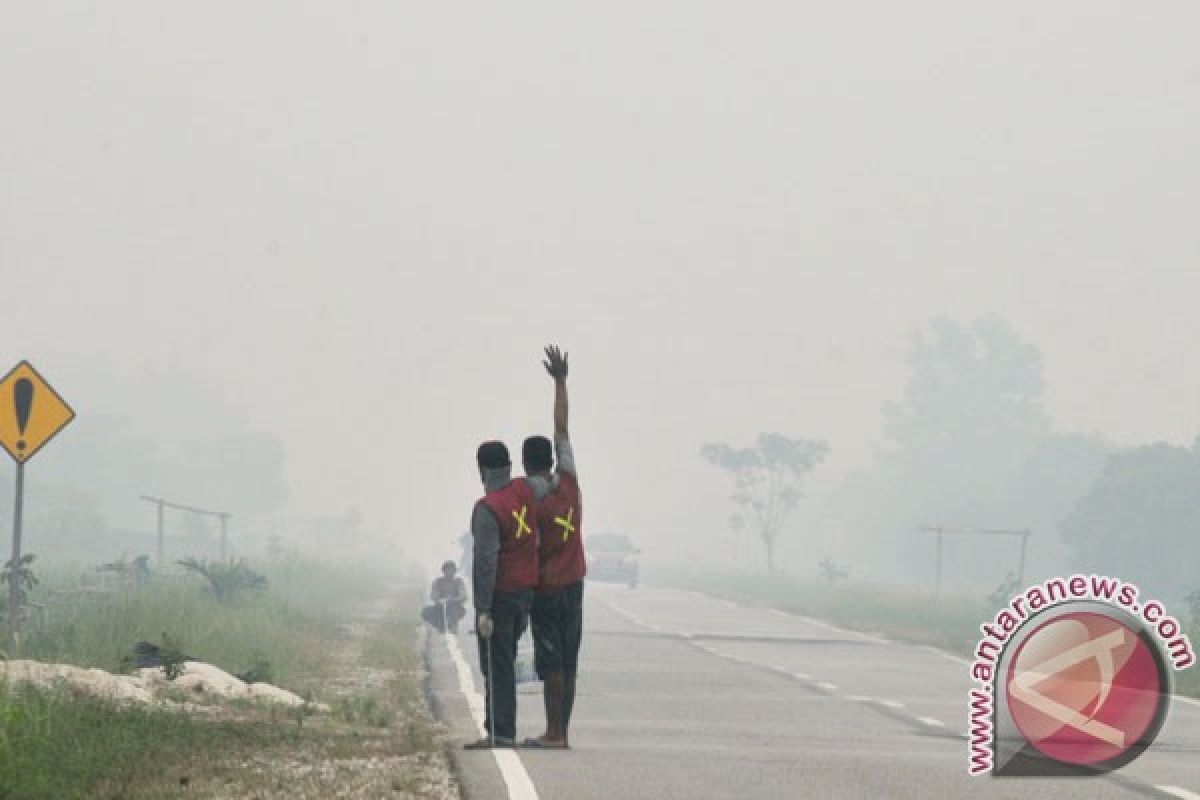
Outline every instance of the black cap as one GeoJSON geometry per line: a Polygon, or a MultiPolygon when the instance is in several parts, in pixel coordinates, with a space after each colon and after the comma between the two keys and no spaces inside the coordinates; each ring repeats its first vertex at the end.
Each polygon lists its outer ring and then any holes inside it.
{"type": "Polygon", "coordinates": [[[477,450],[477,463],[480,468],[498,468],[511,466],[511,461],[508,450],[504,443],[499,441],[484,441],[477,450]]]}
{"type": "Polygon", "coordinates": [[[522,454],[523,464],[527,471],[537,471],[548,470],[553,467],[553,447],[551,441],[546,436],[531,436],[524,440],[522,454]]]}

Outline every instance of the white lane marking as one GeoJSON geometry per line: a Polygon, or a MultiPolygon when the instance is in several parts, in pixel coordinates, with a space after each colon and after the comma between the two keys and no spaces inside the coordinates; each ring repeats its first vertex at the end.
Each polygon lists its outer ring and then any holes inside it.
{"type": "MultiPolygon", "coordinates": [[[[460,690],[464,695],[480,736],[487,735],[484,725],[485,713],[485,697],[475,690],[471,668],[464,658],[456,635],[446,634],[445,641],[458,676],[460,690]]],[[[538,800],[538,794],[516,751],[511,749],[492,749],[492,753],[506,786],[510,800],[538,800]]]]}
{"type": "Polygon", "coordinates": [[[919,716],[916,718],[922,723],[928,726],[937,727],[945,727],[945,723],[937,719],[929,717],[919,716]]]}
{"type": "Polygon", "coordinates": [[[945,651],[929,645],[924,645],[922,649],[956,663],[964,665],[972,663],[966,659],[954,655],[945,651]]]}
{"type": "Polygon", "coordinates": [[[1172,700],[1177,700],[1186,704],[1192,705],[1200,707],[1200,700],[1193,698],[1180,695],[1174,695],[1172,700]]]}
{"type": "Polygon", "coordinates": [[[905,704],[894,700],[881,699],[877,701],[882,705],[895,710],[905,709],[905,704]]]}
{"type": "Polygon", "coordinates": [[[767,611],[773,615],[784,618],[788,618],[792,616],[778,609],[771,608],[767,609],[767,611]]]}
{"type": "Polygon", "coordinates": [[[800,616],[799,618],[807,623],[830,630],[840,630],[829,623],[820,620],[805,616],[800,616]]]}
{"type": "Polygon", "coordinates": [[[887,644],[891,642],[882,636],[851,631],[850,633],[861,640],[871,642],[875,644],[887,644]]]}
{"type": "Polygon", "coordinates": [[[835,684],[827,682],[821,682],[816,684],[820,688],[828,692],[836,692],[838,688],[835,684]]]}
{"type": "Polygon", "coordinates": [[[846,695],[845,698],[854,702],[867,703],[873,702],[873,699],[869,697],[858,695],[846,695]]]}
{"type": "Polygon", "coordinates": [[[1171,786],[1159,785],[1155,787],[1159,790],[1182,800],[1200,800],[1200,795],[1179,787],[1171,786]]]}
{"type": "Polygon", "coordinates": [[[603,601],[611,610],[626,620],[631,622],[640,627],[645,628],[649,626],[639,618],[632,613],[605,598],[603,601]]]}
{"type": "Polygon", "coordinates": [[[793,676],[800,680],[807,681],[811,681],[812,677],[810,674],[797,672],[798,673],[793,673],[793,676]]]}

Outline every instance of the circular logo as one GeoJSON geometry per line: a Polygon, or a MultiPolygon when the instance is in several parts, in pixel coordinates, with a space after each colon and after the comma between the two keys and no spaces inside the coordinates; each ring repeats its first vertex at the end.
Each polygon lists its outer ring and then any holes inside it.
{"type": "Polygon", "coordinates": [[[1044,755],[1063,763],[1092,767],[1111,768],[1131,761],[1151,744],[1165,717],[1169,695],[1165,666],[1158,648],[1138,631],[1115,617],[1090,610],[1061,614],[1041,625],[1022,641],[1007,670],[1005,689],[1012,720],[1029,744],[1044,755]]]}

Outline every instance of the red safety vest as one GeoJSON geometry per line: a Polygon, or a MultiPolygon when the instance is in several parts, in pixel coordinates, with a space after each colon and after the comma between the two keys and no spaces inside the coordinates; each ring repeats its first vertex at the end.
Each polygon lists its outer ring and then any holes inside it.
{"type": "Polygon", "coordinates": [[[509,591],[536,587],[538,580],[538,557],[536,509],[532,490],[524,480],[519,478],[511,481],[507,486],[488,493],[479,502],[485,505],[494,515],[499,523],[500,535],[495,591],[509,591]]]}
{"type": "Polygon", "coordinates": [[[538,504],[537,513],[538,528],[541,538],[539,558],[542,567],[538,589],[539,593],[544,594],[563,589],[583,579],[586,573],[586,564],[582,536],[582,514],[581,495],[577,479],[571,473],[559,472],[559,487],[548,495],[538,504]]]}

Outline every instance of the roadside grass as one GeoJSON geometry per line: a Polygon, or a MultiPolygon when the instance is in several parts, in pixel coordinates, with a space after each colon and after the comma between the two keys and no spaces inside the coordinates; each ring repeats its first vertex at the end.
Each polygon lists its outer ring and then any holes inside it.
{"type": "Polygon", "coordinates": [[[288,763],[301,765],[328,757],[427,754],[437,751],[435,727],[424,712],[419,676],[420,662],[413,633],[420,596],[414,576],[370,568],[327,566],[297,561],[264,569],[272,581],[267,591],[232,605],[220,605],[199,580],[153,583],[131,591],[95,595],[87,603],[58,608],[46,624],[29,632],[15,656],[118,671],[138,639],[160,642],[165,631],[188,654],[233,672],[268,663],[276,685],[332,702],[333,714],[315,716],[311,707],[292,709],[235,701],[186,713],[121,705],[69,691],[0,685],[0,800],[46,798],[154,798],[183,796],[203,785],[255,786],[255,780],[274,781],[271,768],[251,778],[238,764],[288,763]],[[410,609],[369,628],[361,638],[349,623],[368,601],[378,601],[398,579],[408,585],[396,607],[410,609]],[[396,670],[376,685],[362,690],[344,675],[361,663],[396,670]],[[333,687],[340,682],[352,687],[335,697],[333,687]]]}
{"type": "Polygon", "coordinates": [[[133,590],[95,594],[76,606],[57,609],[46,624],[32,629],[24,638],[18,652],[9,656],[98,668],[115,673],[123,670],[139,639],[161,644],[165,633],[190,657],[214,664],[231,673],[269,664],[272,682],[301,694],[318,688],[331,668],[338,640],[344,637],[338,625],[348,608],[382,594],[388,576],[381,572],[295,561],[265,570],[271,582],[266,591],[227,605],[218,603],[198,577],[150,584],[133,590]]]}
{"type": "Polygon", "coordinates": [[[398,596],[397,608],[414,610],[413,620],[398,615],[386,618],[370,626],[362,640],[361,664],[366,668],[384,671],[391,675],[377,691],[358,696],[357,701],[362,706],[346,710],[352,721],[358,715],[377,720],[389,714],[396,734],[404,740],[403,746],[413,752],[427,751],[436,747],[435,729],[426,709],[423,689],[424,665],[412,632],[416,610],[424,599],[413,583],[410,588],[398,596]],[[397,719],[404,723],[396,727],[397,719]]]}
{"type": "MultiPolygon", "coordinates": [[[[652,577],[662,585],[696,590],[751,606],[760,606],[813,617],[856,631],[881,634],[897,640],[930,645],[970,660],[980,639],[980,625],[992,619],[999,609],[984,596],[945,592],[940,599],[931,592],[913,588],[848,582],[833,585],[781,575],[761,576],[660,570],[652,577]]],[[[1174,674],[1176,693],[1200,698],[1200,664],[1174,674]]],[[[1194,650],[1200,650],[1200,620],[1193,620],[1186,630],[1194,650]]]]}
{"type": "Polygon", "coordinates": [[[293,742],[305,735],[298,727],[223,721],[153,709],[117,706],[113,702],[57,690],[36,690],[27,686],[11,687],[0,685],[0,798],[140,798],[161,797],[164,790],[186,786],[190,772],[202,767],[205,758],[218,750],[223,754],[293,742]]]}

